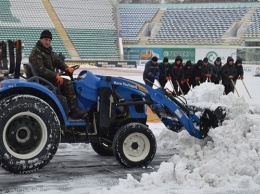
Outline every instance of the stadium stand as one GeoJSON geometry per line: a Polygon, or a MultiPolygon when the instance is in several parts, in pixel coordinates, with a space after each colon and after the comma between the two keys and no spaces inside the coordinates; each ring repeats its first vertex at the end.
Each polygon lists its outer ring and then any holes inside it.
{"type": "Polygon", "coordinates": [[[208,9],[202,8],[195,8],[167,9],[164,13],[161,20],[162,26],[155,38],[149,38],[148,41],[149,44],[156,44],[160,43],[169,44],[177,44],[181,45],[192,44],[221,44],[221,37],[226,31],[229,27],[234,21],[239,20],[245,15],[248,9],[247,7],[233,8],[215,8],[213,9],[209,7],[208,9]]]}
{"type": "Polygon", "coordinates": [[[120,35],[123,37],[123,42],[133,43],[137,43],[140,39],[138,36],[138,34],[140,31],[142,27],[147,21],[151,21],[152,19],[156,14],[158,10],[157,8],[120,8],[121,29],[120,35]]]}
{"type": "Polygon", "coordinates": [[[245,36],[246,39],[251,39],[260,38],[260,7],[259,9],[258,7],[254,13],[251,18],[251,22],[253,22],[247,30],[245,36]]]}
{"type": "Polygon", "coordinates": [[[121,37],[125,46],[132,45],[184,45],[213,45],[213,46],[226,45],[222,43],[230,38],[229,45],[241,46],[243,41],[249,40],[256,40],[260,38],[260,3],[248,3],[254,0],[228,1],[231,2],[248,2],[246,3],[211,3],[207,0],[184,0],[181,4],[179,0],[120,0],[116,2],[126,3],[116,7],[115,0],[88,0],[88,2],[81,0],[28,0],[24,1],[18,0],[1,0],[0,13],[0,40],[17,39],[21,39],[24,44],[24,58],[28,57],[32,47],[34,46],[42,30],[49,29],[53,34],[53,40],[52,44],[54,51],[63,53],[67,59],[74,57],[60,32],[55,22],[58,20],[62,27],[62,31],[68,35],[67,38],[73,46],[72,50],[77,53],[80,59],[90,59],[119,60],[118,38],[121,37]],[[55,13],[57,19],[54,20],[50,13],[43,2],[48,2],[51,6],[51,13],[55,13]],[[232,33],[237,31],[243,22],[248,24],[244,25],[244,30],[239,30],[239,37],[232,33]],[[142,3],[175,3],[177,4],[144,4],[142,3]],[[26,11],[29,7],[31,11],[26,11]],[[233,25],[236,22],[240,24],[233,25]],[[252,12],[252,5],[254,8],[252,12]]]}
{"type": "Polygon", "coordinates": [[[181,3],[220,3],[237,2],[259,2],[259,0],[119,0],[119,3],[124,4],[138,3],[139,4],[150,4],[148,3],[157,4],[164,4],[181,3]]]}
{"type": "Polygon", "coordinates": [[[62,52],[67,58],[71,58],[65,47],[58,34],[46,12],[43,5],[41,1],[37,0],[29,0],[25,1],[15,0],[2,0],[0,8],[0,40],[6,40],[10,39],[12,40],[17,39],[21,39],[24,45],[23,55],[26,59],[29,55],[31,50],[34,46],[36,42],[39,38],[41,31],[45,29],[49,29],[53,35],[53,40],[52,44],[53,50],[57,52],[62,52]],[[29,8],[30,6],[30,11],[25,11],[29,8]]]}
{"type": "Polygon", "coordinates": [[[115,14],[113,8],[113,6],[109,0],[88,0],[88,4],[84,1],[80,0],[76,0],[71,3],[71,0],[52,0],[51,3],[53,7],[65,29],[70,39],[74,45],[79,54],[82,59],[101,59],[99,58],[108,59],[119,59],[118,44],[118,39],[117,30],[115,22],[115,14]]]}

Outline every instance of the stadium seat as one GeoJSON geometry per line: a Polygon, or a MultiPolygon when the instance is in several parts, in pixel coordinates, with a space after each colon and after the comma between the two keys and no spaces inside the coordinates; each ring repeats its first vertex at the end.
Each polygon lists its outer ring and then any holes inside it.
{"type": "Polygon", "coordinates": [[[247,30],[245,36],[246,39],[251,39],[260,38],[260,8],[257,8],[253,15],[252,15],[251,19],[252,23],[247,30]]]}
{"type": "MultiPolygon", "coordinates": [[[[248,7],[235,8],[231,8],[221,8],[217,9],[209,8],[206,9],[202,8],[197,8],[189,9],[191,8],[171,9],[167,9],[161,19],[162,26],[154,39],[160,42],[159,40],[162,40],[167,38],[170,43],[174,42],[176,44],[219,44],[222,36],[233,22],[237,19],[241,19],[245,15],[248,10],[248,7]]],[[[150,38],[147,43],[153,42],[150,38]]]]}
{"type": "Polygon", "coordinates": [[[52,32],[53,36],[53,40],[52,45],[54,51],[58,52],[62,52],[66,58],[71,58],[60,38],[49,17],[45,10],[45,9],[41,1],[37,0],[24,1],[16,0],[6,0],[1,2],[0,11],[0,40],[6,40],[10,39],[12,40],[17,39],[21,39],[24,45],[23,54],[23,58],[28,58],[31,50],[35,45],[40,36],[40,34],[44,29],[48,29],[52,32]],[[24,11],[29,9],[27,8],[30,7],[30,11],[24,11]]]}
{"type": "Polygon", "coordinates": [[[151,21],[152,19],[156,14],[158,10],[157,8],[120,8],[121,29],[121,31],[120,33],[123,39],[123,42],[126,43],[139,43],[137,42],[141,39],[138,36],[138,34],[145,23],[147,21],[151,21]]]}
{"type": "Polygon", "coordinates": [[[82,59],[99,59],[103,58],[108,59],[119,59],[118,42],[118,38],[115,18],[115,14],[112,6],[109,0],[88,0],[88,4],[84,1],[80,0],[75,0],[72,5],[70,0],[50,0],[53,7],[64,27],[70,39],[74,45],[79,54],[82,59]]]}

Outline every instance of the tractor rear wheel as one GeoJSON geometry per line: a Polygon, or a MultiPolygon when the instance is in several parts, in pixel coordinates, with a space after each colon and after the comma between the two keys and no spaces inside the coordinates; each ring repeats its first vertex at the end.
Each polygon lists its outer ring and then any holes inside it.
{"type": "Polygon", "coordinates": [[[113,149],[114,155],[119,162],[123,165],[127,167],[139,167],[148,165],[153,159],[155,155],[157,146],[156,145],[156,141],[154,136],[151,130],[146,126],[142,124],[138,123],[130,123],[124,126],[123,126],[119,129],[115,135],[113,142],[113,149]]]}
{"type": "Polygon", "coordinates": [[[49,104],[37,97],[29,95],[19,95],[5,99],[0,102],[0,124],[1,128],[0,135],[0,165],[5,169],[13,173],[24,174],[33,172],[43,167],[50,162],[57,150],[60,140],[60,123],[56,114],[49,104]]]}

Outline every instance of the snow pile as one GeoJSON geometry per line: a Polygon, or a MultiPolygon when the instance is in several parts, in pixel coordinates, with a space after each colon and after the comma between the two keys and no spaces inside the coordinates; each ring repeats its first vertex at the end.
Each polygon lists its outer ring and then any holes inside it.
{"type": "Polygon", "coordinates": [[[233,93],[229,93],[228,95],[223,95],[224,90],[224,86],[222,85],[216,85],[213,83],[202,83],[200,87],[196,87],[191,91],[187,94],[186,98],[189,105],[194,105],[198,107],[205,108],[211,108],[209,109],[214,110],[219,106],[220,106],[226,109],[227,113],[227,118],[230,119],[236,118],[237,116],[241,114],[250,112],[249,104],[244,101],[246,100],[242,97],[238,97],[237,94],[233,93]]]}
{"type": "Polygon", "coordinates": [[[222,95],[224,89],[222,85],[216,85],[209,83],[204,83],[199,87],[195,87],[187,96],[188,102],[201,107],[211,107],[212,110],[218,106],[227,107],[227,119],[219,127],[210,130],[209,135],[213,141],[208,141],[196,139],[191,136],[185,131],[177,134],[167,130],[163,130],[157,138],[158,145],[158,149],[170,150],[175,149],[177,153],[167,162],[163,162],[160,166],[159,170],[150,174],[143,174],[140,181],[135,180],[130,174],[127,179],[120,179],[119,185],[113,187],[109,190],[103,189],[103,193],[167,193],[166,191],[172,192],[177,190],[185,193],[185,190],[190,189],[188,193],[200,191],[208,191],[213,189],[217,190],[222,188],[231,189],[245,189],[245,192],[252,189],[256,191],[260,189],[260,132],[259,128],[260,124],[260,114],[250,114],[249,106],[243,98],[239,98],[234,94],[222,95]]]}

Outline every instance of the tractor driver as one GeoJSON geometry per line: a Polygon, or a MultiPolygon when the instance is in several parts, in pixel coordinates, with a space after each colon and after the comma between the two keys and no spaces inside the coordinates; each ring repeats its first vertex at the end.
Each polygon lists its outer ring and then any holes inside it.
{"type": "Polygon", "coordinates": [[[52,40],[52,34],[49,30],[45,30],[41,32],[40,38],[31,52],[29,57],[29,61],[34,68],[36,73],[41,77],[49,81],[56,86],[60,86],[61,93],[66,97],[69,109],[70,109],[69,117],[73,119],[84,119],[87,115],[87,110],[79,110],[77,106],[75,93],[73,85],[71,81],[67,79],[62,78],[59,74],[55,72],[55,68],[57,68],[68,73],[72,74],[75,70],[72,68],[67,66],[52,50],[51,44],[52,40]]]}

